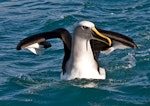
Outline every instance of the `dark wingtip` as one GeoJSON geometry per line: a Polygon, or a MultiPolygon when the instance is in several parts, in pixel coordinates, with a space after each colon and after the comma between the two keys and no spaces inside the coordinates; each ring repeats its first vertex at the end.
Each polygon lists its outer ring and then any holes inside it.
{"type": "Polygon", "coordinates": [[[21,50],[21,47],[17,46],[16,49],[17,50],[21,50]]]}
{"type": "Polygon", "coordinates": [[[138,49],[138,45],[137,47],[136,43],[134,43],[134,41],[132,39],[129,41],[124,42],[124,44],[134,49],[138,49]]]}
{"type": "Polygon", "coordinates": [[[134,43],[133,49],[138,49],[138,46],[135,44],[134,43]]]}
{"type": "Polygon", "coordinates": [[[16,49],[17,50],[21,50],[21,41],[20,41],[17,46],[16,49]]]}
{"type": "Polygon", "coordinates": [[[138,47],[136,43],[130,38],[129,42],[128,43],[130,47],[134,49],[138,49],[138,47]]]}

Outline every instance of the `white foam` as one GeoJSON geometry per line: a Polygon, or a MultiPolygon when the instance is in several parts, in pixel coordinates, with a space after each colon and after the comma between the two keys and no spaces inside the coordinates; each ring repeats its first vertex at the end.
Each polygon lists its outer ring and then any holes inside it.
{"type": "Polygon", "coordinates": [[[130,53],[127,53],[129,54],[121,59],[121,60],[125,61],[127,64],[128,65],[123,67],[126,69],[131,68],[136,66],[136,60],[134,56],[130,53]]]}

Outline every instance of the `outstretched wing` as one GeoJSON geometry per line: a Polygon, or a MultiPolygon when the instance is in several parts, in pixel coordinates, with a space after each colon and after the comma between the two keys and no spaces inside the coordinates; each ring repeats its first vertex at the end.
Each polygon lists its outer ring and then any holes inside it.
{"type": "Polygon", "coordinates": [[[100,51],[102,53],[108,54],[117,49],[122,49],[131,48],[129,47],[136,49],[137,47],[137,46],[132,39],[122,34],[116,32],[103,30],[98,28],[97,29],[98,31],[104,35],[110,38],[112,42],[112,44],[113,45],[109,46],[106,44],[105,43],[94,40],[91,41],[91,44],[95,58],[97,59],[99,55],[100,51]]]}
{"type": "Polygon", "coordinates": [[[71,43],[72,39],[69,32],[66,29],[60,28],[49,32],[47,32],[41,33],[29,36],[30,37],[25,38],[19,42],[16,48],[17,50],[21,50],[25,48],[29,50],[35,54],[42,54],[44,49],[47,48],[51,47],[51,44],[48,42],[47,41],[48,39],[59,38],[63,41],[64,47],[64,51],[65,53],[62,66],[63,70],[64,73],[65,71],[65,65],[68,60],[70,57],[71,43]]]}
{"type": "Polygon", "coordinates": [[[49,39],[58,38],[62,39],[63,43],[64,43],[65,49],[70,49],[71,47],[71,38],[70,34],[66,29],[60,28],[59,29],[53,30],[53,31],[41,33],[33,35],[30,36],[25,38],[19,42],[16,48],[18,50],[20,50],[25,48],[29,49],[28,48],[38,49],[39,48],[47,48],[51,47],[51,44],[48,42],[46,41],[49,39]]]}

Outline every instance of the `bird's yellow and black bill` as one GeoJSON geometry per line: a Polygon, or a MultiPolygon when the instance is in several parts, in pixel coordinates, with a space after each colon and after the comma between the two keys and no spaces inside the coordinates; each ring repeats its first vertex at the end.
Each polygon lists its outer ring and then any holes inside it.
{"type": "Polygon", "coordinates": [[[94,27],[92,29],[93,33],[94,31],[93,39],[96,40],[97,40],[106,44],[110,46],[112,45],[112,42],[110,38],[102,34],[94,27]]]}

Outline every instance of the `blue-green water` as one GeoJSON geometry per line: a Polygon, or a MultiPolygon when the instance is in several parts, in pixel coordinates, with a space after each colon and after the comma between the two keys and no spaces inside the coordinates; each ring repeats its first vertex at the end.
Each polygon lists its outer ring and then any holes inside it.
{"type": "Polygon", "coordinates": [[[125,106],[144,105],[150,106],[150,0],[83,0],[45,0],[1,0],[0,3],[0,106],[36,106],[40,105],[57,106],[113,106],[125,106]],[[76,79],[71,81],[61,81],[60,78],[61,66],[63,55],[63,47],[62,43],[59,39],[51,40],[53,47],[46,50],[45,54],[41,56],[37,56],[25,50],[21,51],[17,51],[15,48],[18,42],[22,39],[30,35],[46,31],[49,31],[59,27],[65,28],[72,32],[75,24],[81,20],[88,20],[94,22],[97,27],[122,33],[134,39],[139,48],[138,50],[128,49],[123,51],[119,50],[115,51],[109,55],[101,55],[99,60],[101,67],[105,68],[107,72],[107,78],[105,81],[97,80],[80,80],[76,79]]]}

